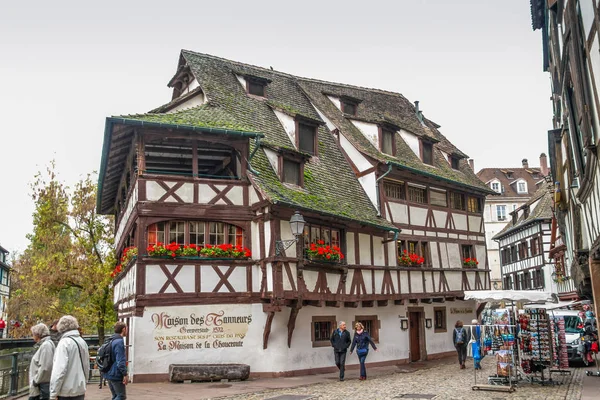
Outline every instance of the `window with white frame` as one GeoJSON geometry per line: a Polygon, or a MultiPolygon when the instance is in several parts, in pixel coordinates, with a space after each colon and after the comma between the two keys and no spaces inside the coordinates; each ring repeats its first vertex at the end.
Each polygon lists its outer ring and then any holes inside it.
{"type": "Polygon", "coordinates": [[[527,186],[526,182],[522,181],[519,181],[517,184],[517,192],[520,193],[526,193],[527,191],[527,186]]]}
{"type": "Polygon", "coordinates": [[[496,208],[497,216],[497,220],[500,221],[505,221],[506,219],[506,205],[497,205],[496,208]]]}
{"type": "Polygon", "coordinates": [[[492,182],[491,187],[493,191],[494,189],[494,191],[499,193],[500,191],[500,183],[498,182],[492,182]]]}

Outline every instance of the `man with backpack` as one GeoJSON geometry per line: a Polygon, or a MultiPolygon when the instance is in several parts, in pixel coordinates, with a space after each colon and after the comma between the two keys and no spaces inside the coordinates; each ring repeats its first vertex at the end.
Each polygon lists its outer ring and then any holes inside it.
{"type": "Polygon", "coordinates": [[[112,400],[126,400],[126,386],[128,382],[128,375],[126,363],[126,359],[124,342],[124,338],[127,334],[128,328],[124,322],[117,322],[114,327],[115,334],[109,339],[108,345],[110,350],[110,361],[103,364],[110,364],[110,366],[102,364],[101,371],[108,369],[108,372],[103,373],[103,377],[108,381],[108,385],[112,394],[112,400]]]}
{"type": "Polygon", "coordinates": [[[460,369],[465,369],[465,361],[467,356],[467,352],[468,344],[471,338],[470,336],[470,332],[464,329],[462,321],[458,320],[455,325],[455,328],[453,332],[453,342],[455,347],[457,351],[460,369]]]}

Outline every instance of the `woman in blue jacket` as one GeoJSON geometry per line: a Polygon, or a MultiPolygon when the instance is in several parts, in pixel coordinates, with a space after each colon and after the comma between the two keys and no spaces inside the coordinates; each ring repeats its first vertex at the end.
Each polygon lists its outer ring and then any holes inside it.
{"type": "Polygon", "coordinates": [[[360,365],[360,380],[366,380],[366,371],[365,364],[366,358],[368,354],[369,348],[369,344],[373,347],[374,351],[378,351],[375,345],[368,332],[364,331],[364,327],[359,321],[355,325],[355,332],[350,351],[351,355],[355,347],[357,348],[357,355],[359,359],[360,365]]]}

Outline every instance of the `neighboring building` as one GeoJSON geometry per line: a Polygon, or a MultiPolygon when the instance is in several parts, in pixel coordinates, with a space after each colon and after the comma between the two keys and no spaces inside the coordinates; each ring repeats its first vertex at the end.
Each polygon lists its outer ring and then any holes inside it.
{"type": "Polygon", "coordinates": [[[598,159],[598,140],[600,136],[600,92],[600,39],[599,34],[600,22],[597,17],[598,0],[531,0],[531,8],[533,29],[542,29],[543,67],[550,74],[551,92],[554,114],[553,129],[548,132],[550,165],[557,192],[555,210],[558,229],[551,244],[554,255],[564,260],[563,267],[571,273],[578,296],[585,299],[595,298],[596,310],[600,310],[600,166],[598,159]]]}
{"type": "Polygon", "coordinates": [[[476,175],[496,193],[487,196],[484,211],[484,219],[486,235],[487,256],[490,272],[491,282],[493,289],[502,289],[502,285],[500,251],[497,243],[491,238],[503,230],[510,219],[510,214],[529,201],[533,194],[538,190],[540,185],[548,174],[547,159],[543,152],[540,156],[540,168],[529,167],[527,158],[522,160],[522,167],[516,168],[483,168],[476,175]]]}
{"type": "MultiPolygon", "coordinates": [[[[4,320],[8,326],[6,304],[8,300],[10,292],[10,281],[9,276],[10,268],[8,264],[8,256],[9,252],[0,245],[0,318],[4,320]]],[[[3,335],[6,336],[8,329],[4,329],[3,335]]]]}
{"type": "Polygon", "coordinates": [[[177,72],[168,85],[173,88],[173,101],[146,114],[107,118],[98,189],[98,212],[115,215],[117,251],[134,244],[139,255],[118,274],[114,283],[114,299],[119,319],[128,322],[129,362],[134,381],[165,380],[170,363],[246,363],[254,374],[297,374],[333,370],[329,337],[338,320],[361,321],[386,350],[370,356],[370,363],[382,365],[440,357],[455,352],[449,335],[456,319],[469,320],[476,316],[476,302],[460,300],[465,290],[490,289],[482,214],[485,196],[493,192],[474,175],[466,155],[452,145],[420,110],[400,94],[304,78],[189,51],[181,51],[177,72]],[[204,246],[229,243],[251,248],[249,260],[183,258],[167,259],[149,258],[147,248],[160,242],[204,246]],[[340,248],[345,258],[335,263],[306,258],[305,248],[321,241],[340,248]],[[285,250],[284,246],[293,244],[290,219],[298,210],[307,222],[297,246],[285,250]],[[398,259],[407,250],[421,266],[402,265],[398,259]],[[464,258],[479,258],[479,266],[465,268],[464,258]]]}
{"type": "Polygon", "coordinates": [[[557,281],[561,279],[555,274],[554,265],[549,258],[551,231],[553,215],[552,209],[553,199],[553,185],[549,180],[541,185],[528,202],[511,212],[509,216],[509,222],[502,231],[492,238],[499,244],[503,287],[510,290],[539,290],[558,293],[557,281]]]}

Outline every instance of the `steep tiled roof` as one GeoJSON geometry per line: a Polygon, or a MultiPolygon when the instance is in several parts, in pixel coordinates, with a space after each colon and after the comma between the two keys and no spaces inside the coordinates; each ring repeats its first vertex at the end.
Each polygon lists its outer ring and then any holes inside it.
{"type": "Polygon", "coordinates": [[[540,220],[551,220],[553,216],[552,206],[554,201],[554,196],[553,185],[549,182],[544,181],[540,186],[538,190],[534,193],[529,201],[512,213],[517,212],[521,215],[520,216],[514,225],[511,218],[509,223],[497,234],[493,238],[495,241],[532,222],[540,220]],[[529,215],[525,218],[525,214],[522,212],[523,208],[530,207],[535,204],[535,208],[529,211],[529,215]]]}
{"type": "Polygon", "coordinates": [[[495,180],[499,181],[504,191],[499,194],[498,198],[503,197],[515,197],[530,198],[539,188],[538,184],[544,178],[540,171],[540,168],[485,168],[476,173],[481,181],[485,183],[489,186],[489,182],[495,180]],[[518,193],[516,183],[520,179],[526,180],[528,192],[524,193],[518,193]]]}
{"type": "Polygon", "coordinates": [[[423,117],[423,122],[417,117],[415,107],[401,94],[297,77],[284,73],[194,52],[182,50],[180,60],[180,67],[187,64],[195,78],[207,102],[203,105],[168,114],[162,113],[177,104],[177,99],[148,113],[111,118],[118,120],[199,128],[228,129],[265,135],[262,143],[272,148],[295,150],[295,147],[273,110],[279,110],[289,115],[307,118],[318,123],[318,156],[310,157],[305,166],[303,189],[281,183],[261,146],[250,163],[260,174],[251,178],[271,201],[353,220],[395,230],[391,224],[377,215],[377,211],[362,188],[344,157],[334,136],[315,107],[357,148],[372,159],[420,174],[449,182],[483,194],[491,192],[475,175],[465,159],[466,155],[451,144],[438,130],[438,125],[423,117]],[[435,142],[434,166],[424,165],[401,137],[396,135],[397,157],[382,154],[329,99],[328,95],[346,96],[360,100],[357,118],[369,122],[390,124],[435,142]],[[264,99],[248,95],[236,76],[261,78],[267,83],[264,99]],[[460,157],[459,170],[453,170],[441,151],[460,157]]]}

